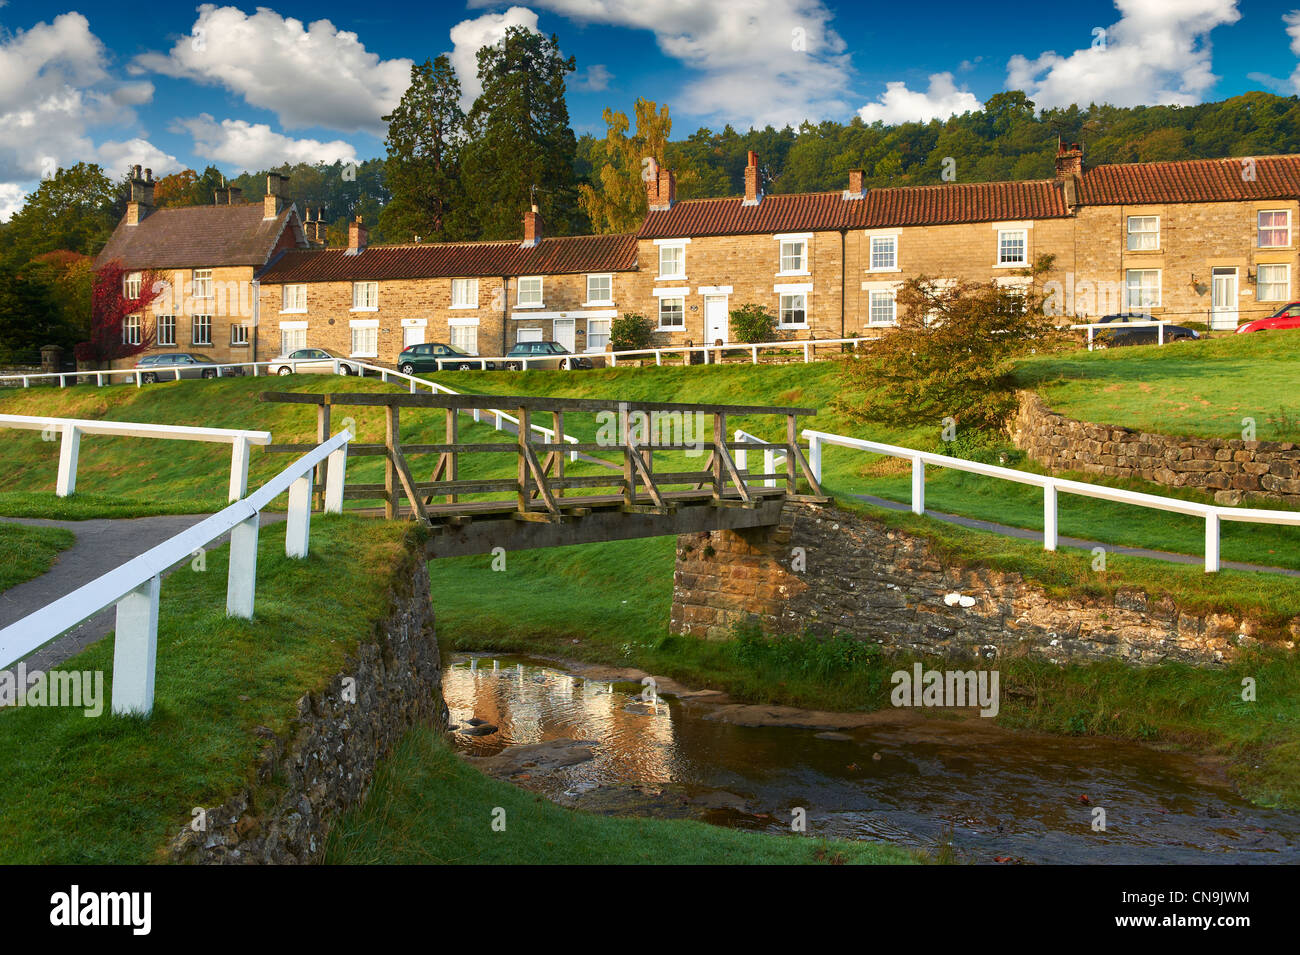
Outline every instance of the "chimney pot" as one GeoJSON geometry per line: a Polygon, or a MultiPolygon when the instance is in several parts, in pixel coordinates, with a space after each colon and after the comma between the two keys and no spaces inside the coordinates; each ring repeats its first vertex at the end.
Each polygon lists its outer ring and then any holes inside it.
{"type": "Polygon", "coordinates": [[[348,234],[349,242],[349,251],[358,252],[366,247],[368,235],[368,231],[362,223],[362,215],[357,215],[354,222],[349,223],[349,230],[348,234]]]}
{"type": "Polygon", "coordinates": [[[758,205],[763,195],[760,183],[756,152],[752,150],[748,154],[748,163],[745,169],[745,192],[744,205],[758,205]]]}
{"type": "Polygon", "coordinates": [[[859,199],[865,197],[864,180],[864,171],[861,169],[851,169],[849,172],[849,185],[844,197],[847,199],[859,199]]]}
{"type": "Polygon", "coordinates": [[[524,237],[520,247],[530,247],[538,245],[543,235],[543,219],[535,203],[529,212],[525,213],[524,220],[524,237]]]}
{"type": "Polygon", "coordinates": [[[669,169],[658,166],[656,175],[646,182],[648,208],[652,211],[660,211],[670,209],[675,202],[675,174],[669,169]]]}
{"type": "Polygon", "coordinates": [[[1055,180],[1061,182],[1080,179],[1083,173],[1083,155],[1081,147],[1077,143],[1068,145],[1062,142],[1058,148],[1058,152],[1055,158],[1055,180]]]}

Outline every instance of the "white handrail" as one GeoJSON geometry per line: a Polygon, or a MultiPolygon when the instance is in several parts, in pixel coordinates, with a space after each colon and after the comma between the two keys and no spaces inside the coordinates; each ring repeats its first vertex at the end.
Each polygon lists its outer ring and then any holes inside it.
{"type": "MultiPolygon", "coordinates": [[[[775,474],[777,466],[785,463],[788,456],[784,453],[778,454],[774,446],[756,436],[738,428],[734,433],[733,441],[753,444],[762,448],[764,452],[763,474],[775,474]]],[[[743,448],[737,448],[735,452],[735,461],[738,471],[747,471],[747,451],[743,448]]],[[[769,477],[763,479],[763,487],[776,487],[776,479],[769,477]]]]}
{"type": "Polygon", "coordinates": [[[1165,334],[1165,326],[1175,323],[1169,320],[1146,319],[1136,321],[1085,323],[1072,324],[1065,327],[1071,330],[1087,330],[1087,347],[1089,351],[1093,350],[1095,330],[1113,330],[1121,328],[1150,327],[1154,326],[1158,328],[1157,337],[1157,344],[1162,346],[1166,343],[1165,334]]]}
{"type": "Polygon", "coordinates": [[[353,433],[346,429],[292,463],[255,492],[0,631],[0,667],[5,667],[115,603],[117,607],[111,712],[148,715],[152,709],[161,575],[188,559],[229,531],[231,536],[226,615],[251,619],[255,595],[257,542],[260,511],[283,492],[290,492],[286,536],[286,554],[293,558],[307,557],[313,470],[328,460],[325,513],[341,513],[346,450],[353,433]]]}
{"type": "Polygon", "coordinates": [[[1220,522],[1224,520],[1300,527],[1300,512],[1249,508],[1236,508],[1182,500],[1044,475],[871,441],[807,429],[801,433],[809,442],[809,464],[814,475],[820,482],[822,449],[826,445],[845,447],[912,461],[911,511],[922,515],[925,510],[924,487],[924,468],[928,464],[1044,488],[1044,550],[1055,551],[1058,543],[1057,520],[1057,493],[1061,492],[1199,517],[1206,521],[1205,550],[1205,569],[1207,573],[1220,570],[1220,522]]]}
{"type": "Polygon", "coordinates": [[[65,497],[75,492],[80,443],[82,435],[98,435],[224,443],[233,445],[228,500],[235,501],[246,494],[249,454],[252,445],[268,445],[273,437],[268,431],[165,425],[145,423],[0,414],[0,427],[40,431],[44,434],[60,434],[60,452],[56,491],[57,497],[65,497]]]}

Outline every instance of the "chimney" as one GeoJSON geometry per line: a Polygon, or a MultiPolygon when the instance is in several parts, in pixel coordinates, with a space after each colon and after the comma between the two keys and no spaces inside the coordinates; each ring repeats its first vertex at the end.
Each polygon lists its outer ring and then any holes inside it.
{"type": "Polygon", "coordinates": [[[242,201],[242,188],[233,185],[229,185],[214,191],[214,202],[218,205],[233,205],[242,201]]]}
{"type": "Polygon", "coordinates": [[[323,207],[318,207],[314,219],[309,207],[306,213],[307,217],[304,224],[305,234],[309,243],[314,244],[327,245],[327,227],[323,220],[323,207]]]}
{"type": "Polygon", "coordinates": [[[849,172],[849,185],[842,197],[846,200],[855,200],[865,198],[864,177],[864,171],[861,169],[851,169],[849,172]]]}
{"type": "Polygon", "coordinates": [[[1058,147],[1058,152],[1055,158],[1056,181],[1061,182],[1071,179],[1077,180],[1083,175],[1083,154],[1079,143],[1067,145],[1062,141],[1058,147]]]}
{"type": "Polygon", "coordinates": [[[350,253],[355,254],[366,248],[368,230],[363,226],[361,215],[357,215],[354,222],[349,223],[348,232],[348,249],[350,253]]]}
{"type": "Polygon", "coordinates": [[[763,195],[760,185],[760,176],[757,161],[757,153],[751,149],[748,153],[748,163],[745,169],[745,194],[744,205],[758,205],[763,195]]]}
{"type": "Polygon", "coordinates": [[[133,165],[129,182],[129,198],[126,215],[126,225],[136,225],[150,214],[153,208],[155,183],[150,169],[141,170],[141,165],[133,165]]]}
{"type": "Polygon", "coordinates": [[[524,237],[521,247],[526,248],[537,246],[542,238],[543,226],[543,220],[535,203],[524,216],[523,222],[524,226],[524,237]]]}
{"type": "Polygon", "coordinates": [[[272,172],[267,175],[266,194],[264,198],[264,219],[274,218],[282,212],[285,206],[286,188],[289,176],[272,172]]]}

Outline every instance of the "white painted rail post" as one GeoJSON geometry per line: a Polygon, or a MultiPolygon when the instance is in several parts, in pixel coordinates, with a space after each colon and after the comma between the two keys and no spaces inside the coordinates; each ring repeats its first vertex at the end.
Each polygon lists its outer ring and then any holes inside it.
{"type": "Polygon", "coordinates": [[[1044,549],[1048,551],[1056,551],[1058,542],[1058,497],[1057,486],[1050,482],[1044,485],[1044,549]]]}
{"type": "Polygon", "coordinates": [[[327,458],[325,499],[324,504],[324,512],[328,514],[341,514],[343,509],[347,453],[346,444],[333,451],[327,458]]]}
{"type": "Polygon", "coordinates": [[[1165,343],[1165,324],[1163,321],[1158,324],[1158,345],[1163,346],[1165,343]]]}
{"type": "Polygon", "coordinates": [[[813,435],[809,437],[809,455],[808,459],[810,469],[815,479],[820,483],[822,478],[822,450],[823,446],[820,436],[813,435]]]}
{"type": "Polygon", "coordinates": [[[155,575],[116,603],[116,615],[111,712],[116,715],[130,714],[148,716],[153,708],[160,588],[160,575],[155,575]]]}
{"type": "MultiPolygon", "coordinates": [[[[764,449],[764,473],[769,475],[775,473],[776,464],[775,461],[775,452],[771,447],[764,449]]],[[[764,487],[776,487],[776,479],[770,477],[764,479],[764,487]]]]}
{"type": "Polygon", "coordinates": [[[1220,571],[1220,515],[1216,512],[1212,511],[1206,513],[1205,542],[1205,570],[1208,573],[1220,571]]]}
{"type": "Polygon", "coordinates": [[[242,499],[247,492],[248,473],[251,442],[246,438],[236,437],[232,443],[232,457],[228,501],[233,502],[242,499]]]}
{"type": "Polygon", "coordinates": [[[1095,329],[1090,325],[1086,328],[1087,342],[1087,350],[1092,352],[1093,348],[1094,334],[1095,329]]]}
{"type": "MultiPolygon", "coordinates": [[[[747,451],[742,447],[734,450],[734,462],[738,471],[743,471],[747,469],[747,451]]],[[[744,431],[738,430],[733,435],[733,441],[740,442],[745,440],[744,431]]]]}
{"type": "Polygon", "coordinates": [[[251,620],[254,611],[256,582],[256,576],[260,513],[255,513],[231,529],[227,603],[227,616],[251,620]]]}
{"type": "Polygon", "coordinates": [[[310,512],[312,489],[312,470],[305,474],[290,485],[289,494],[286,536],[286,555],[291,558],[304,558],[308,555],[310,524],[310,512]]]}
{"type": "Polygon", "coordinates": [[[71,424],[63,426],[56,486],[56,496],[65,497],[75,493],[81,431],[71,424]]]}
{"type": "Polygon", "coordinates": [[[921,457],[917,456],[912,458],[912,512],[919,515],[925,513],[925,464],[921,457]]]}

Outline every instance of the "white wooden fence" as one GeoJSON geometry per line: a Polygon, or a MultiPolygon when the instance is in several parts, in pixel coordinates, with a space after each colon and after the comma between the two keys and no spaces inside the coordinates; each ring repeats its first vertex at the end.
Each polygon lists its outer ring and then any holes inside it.
{"type": "Polygon", "coordinates": [[[1175,323],[1165,320],[1141,320],[1139,321],[1073,324],[1066,327],[1072,330],[1086,330],[1087,347],[1089,351],[1094,350],[1095,331],[1109,331],[1153,326],[1157,327],[1157,344],[1163,346],[1166,342],[1165,326],[1175,323]]]}
{"type": "Polygon", "coordinates": [[[801,433],[809,442],[809,465],[814,475],[821,481],[823,447],[829,444],[912,461],[911,509],[916,515],[925,513],[925,468],[927,464],[1040,487],[1044,493],[1044,550],[1055,551],[1058,543],[1058,496],[1060,492],[1204,518],[1205,524],[1205,572],[1217,572],[1220,568],[1220,527],[1222,520],[1300,527],[1300,512],[1278,510],[1225,507],[1131,491],[1049,476],[876,442],[806,429],[801,433]]]}
{"type": "MultiPolygon", "coordinates": [[[[763,474],[775,474],[780,466],[784,465],[786,460],[786,453],[777,453],[776,446],[770,445],[762,439],[741,429],[736,429],[732,440],[758,446],[754,450],[762,450],[764,455],[763,474]]],[[[734,453],[735,463],[738,470],[743,472],[747,470],[747,450],[743,448],[737,448],[734,453]]],[[[776,478],[764,478],[763,487],[774,487],[778,484],[776,478]]]]}
{"type": "Polygon", "coordinates": [[[325,513],[342,513],[347,446],[353,435],[346,429],[298,459],[252,494],[0,631],[0,668],[6,667],[111,605],[116,605],[111,712],[115,714],[149,715],[153,707],[161,576],[228,532],[231,536],[227,592],[227,616],[251,619],[255,604],[257,551],[261,510],[287,490],[286,554],[292,558],[306,558],[309,547],[313,470],[324,461],[327,467],[325,513]]]}
{"type": "Polygon", "coordinates": [[[270,432],[264,431],[163,425],[142,423],[0,414],[0,427],[40,431],[52,441],[55,434],[60,435],[60,451],[56,487],[56,496],[65,497],[75,492],[80,444],[83,435],[104,435],[141,438],[223,443],[233,445],[229,487],[229,501],[237,501],[246,493],[250,450],[252,445],[268,445],[272,438],[270,432]]]}

